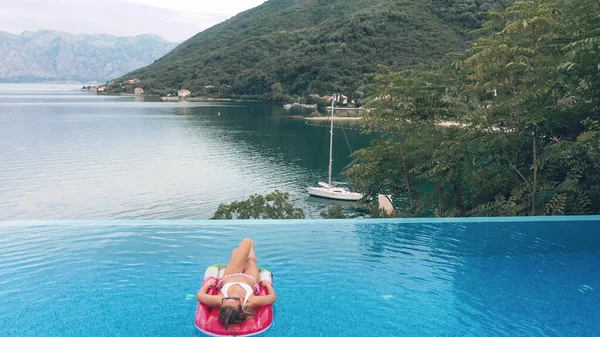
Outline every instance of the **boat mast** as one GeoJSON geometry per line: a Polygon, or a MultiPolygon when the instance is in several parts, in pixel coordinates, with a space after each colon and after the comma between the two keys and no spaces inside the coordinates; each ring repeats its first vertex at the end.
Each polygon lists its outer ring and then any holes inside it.
{"type": "Polygon", "coordinates": [[[331,119],[330,136],[329,167],[329,186],[332,186],[332,169],[333,157],[332,158],[333,151],[332,153],[333,145],[333,133],[334,113],[334,104],[335,100],[333,99],[332,98],[331,113],[331,119]]]}

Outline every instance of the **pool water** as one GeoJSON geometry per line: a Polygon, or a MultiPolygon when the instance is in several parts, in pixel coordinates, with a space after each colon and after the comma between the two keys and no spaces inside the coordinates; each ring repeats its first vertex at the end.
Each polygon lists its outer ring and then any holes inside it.
{"type": "Polygon", "coordinates": [[[600,217],[557,217],[549,218],[442,219],[260,221],[243,222],[169,221],[0,222],[0,336],[202,336],[193,323],[196,306],[195,295],[208,265],[227,261],[234,246],[244,237],[254,238],[259,264],[273,271],[278,300],[275,305],[275,322],[264,336],[600,336],[600,217]]]}

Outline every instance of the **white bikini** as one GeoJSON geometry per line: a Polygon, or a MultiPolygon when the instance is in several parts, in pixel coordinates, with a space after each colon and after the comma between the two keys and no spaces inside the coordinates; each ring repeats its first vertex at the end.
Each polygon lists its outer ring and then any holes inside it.
{"type": "Polygon", "coordinates": [[[243,307],[249,298],[254,292],[258,292],[259,286],[256,282],[255,278],[250,275],[242,273],[233,273],[235,274],[230,274],[222,278],[224,279],[228,277],[239,276],[244,276],[248,278],[253,280],[255,284],[255,290],[249,285],[245,283],[239,282],[232,282],[226,283],[221,285],[221,291],[225,297],[229,297],[228,292],[229,288],[234,285],[238,285],[245,290],[246,294],[245,294],[243,303],[241,304],[243,307]]]}
{"type": "Polygon", "coordinates": [[[231,283],[224,284],[221,289],[222,293],[223,293],[224,297],[228,297],[228,291],[230,287],[234,285],[238,285],[244,289],[246,293],[244,297],[244,302],[243,300],[242,306],[244,306],[250,296],[252,295],[253,291],[251,286],[247,284],[239,282],[229,282],[231,283]]]}

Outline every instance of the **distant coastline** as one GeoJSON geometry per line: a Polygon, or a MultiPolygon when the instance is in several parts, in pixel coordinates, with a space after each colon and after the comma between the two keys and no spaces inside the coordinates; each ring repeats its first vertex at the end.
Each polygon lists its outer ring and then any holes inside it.
{"type": "MultiPolygon", "coordinates": [[[[363,119],[363,117],[355,117],[339,116],[335,116],[334,115],[333,120],[342,121],[359,121],[363,119]]],[[[298,117],[302,118],[306,120],[319,121],[324,121],[331,120],[331,116],[314,117],[306,116],[300,116],[298,117]]]]}
{"type": "Polygon", "coordinates": [[[183,98],[173,97],[166,97],[162,96],[164,97],[160,97],[160,100],[164,102],[178,102],[182,101],[193,102],[262,102],[264,101],[256,100],[235,99],[225,98],[200,97],[187,97],[183,98]]]}
{"type": "MultiPolygon", "coordinates": [[[[468,123],[453,121],[439,121],[435,124],[438,126],[445,127],[466,127],[470,125],[468,123]]],[[[314,117],[308,116],[289,116],[292,118],[302,119],[310,121],[327,121],[331,120],[331,116],[314,117]]],[[[338,116],[334,116],[333,119],[335,121],[360,121],[364,118],[362,116],[352,117],[344,116],[342,117],[338,116]]]]}
{"type": "Polygon", "coordinates": [[[4,78],[0,78],[0,83],[7,84],[56,84],[75,85],[92,84],[97,85],[102,82],[93,81],[77,80],[70,80],[66,79],[62,80],[58,79],[54,80],[34,79],[36,78],[28,79],[20,79],[4,78]]]}
{"type": "Polygon", "coordinates": [[[246,102],[273,103],[258,100],[242,99],[221,98],[205,97],[167,97],[158,95],[150,94],[135,95],[134,93],[122,92],[124,93],[113,93],[101,92],[83,88],[80,90],[89,92],[97,95],[110,96],[145,97],[151,98],[165,102],[171,102],[175,103],[180,102],[246,102]]]}

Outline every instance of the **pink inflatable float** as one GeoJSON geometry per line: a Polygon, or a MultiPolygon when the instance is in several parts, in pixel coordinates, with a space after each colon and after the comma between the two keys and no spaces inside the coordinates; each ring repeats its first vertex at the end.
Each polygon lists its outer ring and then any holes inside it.
{"type": "MultiPolygon", "coordinates": [[[[195,324],[198,329],[209,336],[253,336],[261,333],[267,330],[273,322],[274,314],[272,305],[265,306],[258,309],[255,316],[248,319],[241,324],[231,326],[228,331],[220,322],[218,318],[218,310],[210,308],[204,304],[198,303],[195,319],[195,324]]],[[[220,280],[222,278],[226,265],[221,264],[208,267],[204,276],[203,284],[210,278],[216,278],[220,280]]],[[[260,268],[260,280],[266,280],[272,283],[273,278],[271,272],[264,268],[260,268]]],[[[211,295],[216,295],[220,292],[215,286],[207,292],[211,295]]],[[[258,296],[262,296],[267,295],[267,291],[264,287],[260,287],[258,296]]]]}

